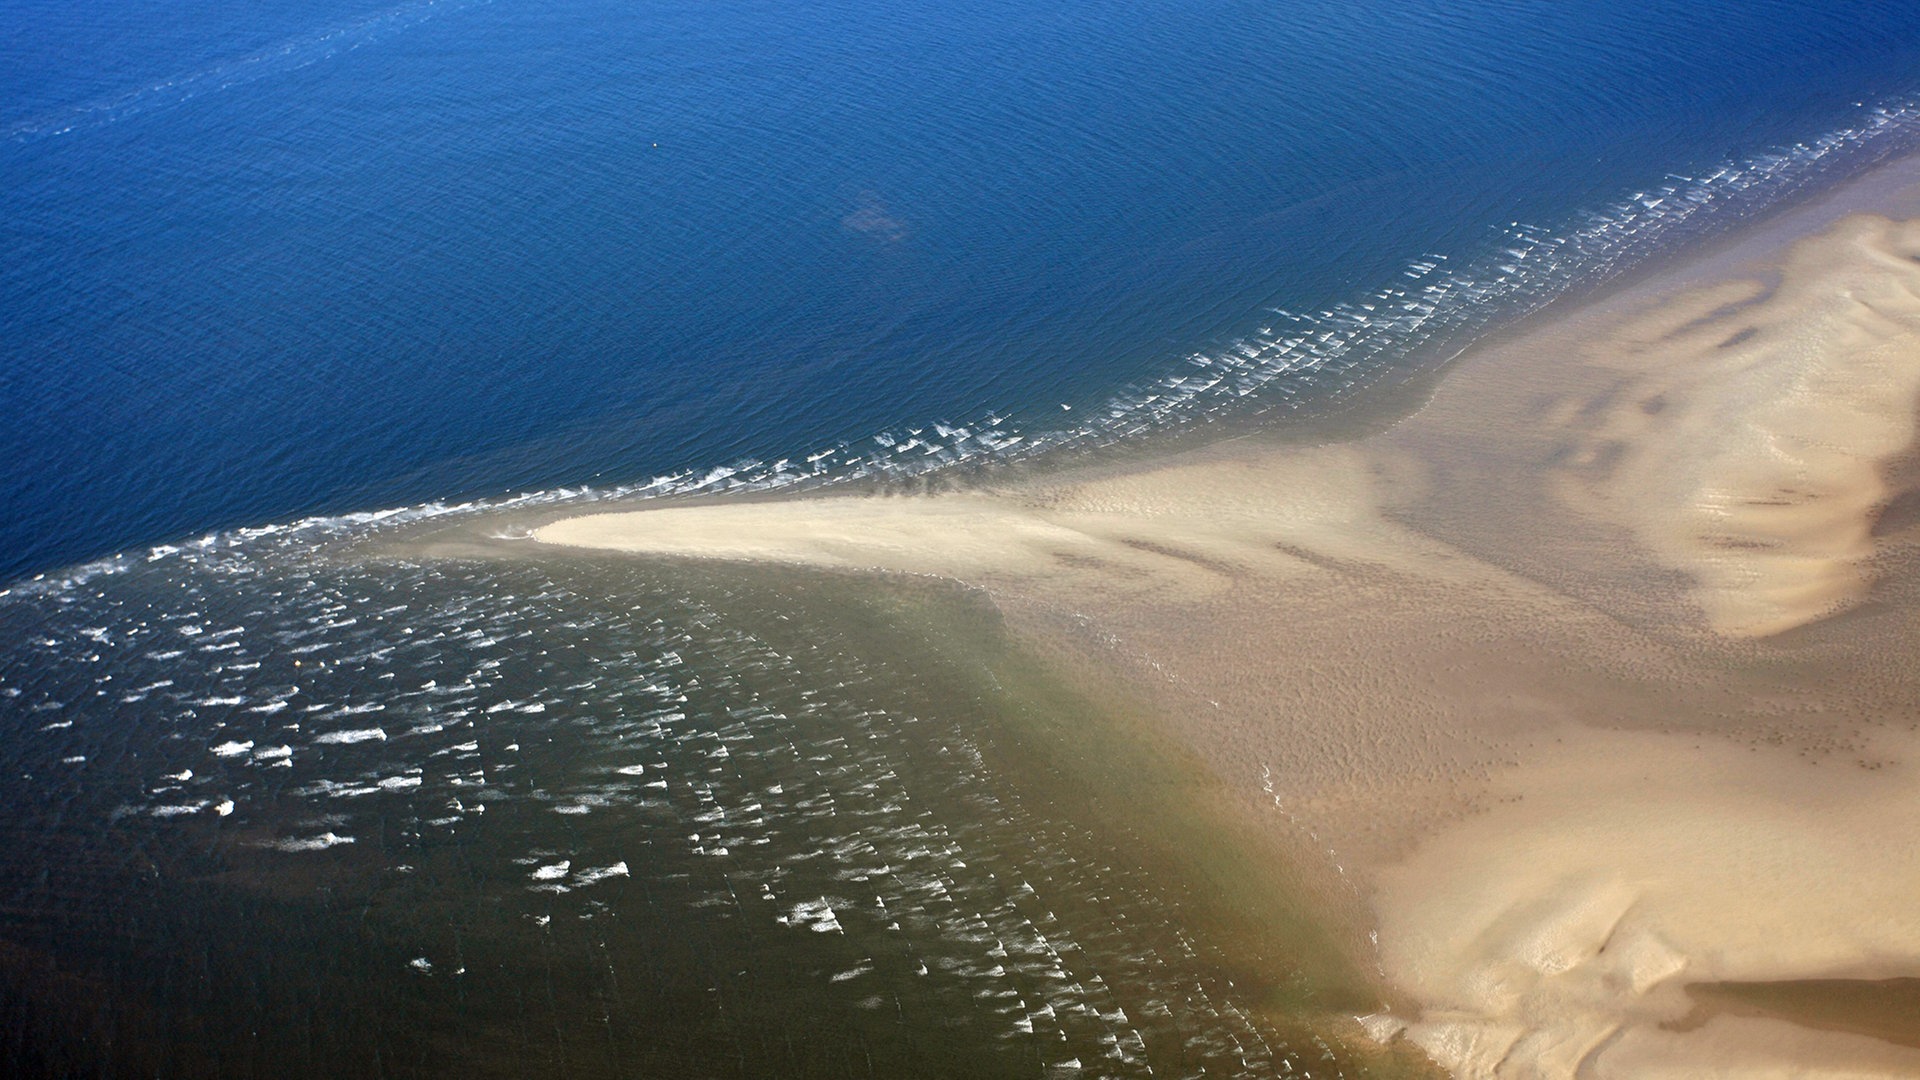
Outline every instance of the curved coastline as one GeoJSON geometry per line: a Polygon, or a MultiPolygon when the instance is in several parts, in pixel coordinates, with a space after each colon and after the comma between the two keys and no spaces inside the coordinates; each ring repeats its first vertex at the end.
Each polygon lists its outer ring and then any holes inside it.
{"type": "Polygon", "coordinates": [[[370,14],[327,2],[232,13],[190,2],[30,17],[6,147],[19,259],[7,267],[11,489],[0,568],[0,1074],[770,1078],[1920,1076],[1920,521],[1920,12],[1865,2],[1290,10],[1209,4],[1171,20],[1126,7],[524,5],[425,0],[370,14]]]}
{"type": "Polygon", "coordinates": [[[1117,645],[1092,662],[1153,694],[1166,726],[1276,831],[1312,838],[1310,857],[1360,880],[1395,1010],[1361,1018],[1376,1038],[1410,1042],[1457,1075],[1696,1075],[1798,1067],[1816,1075],[1912,1075],[1920,1061],[1912,1047],[1773,1014],[1721,1012],[1691,1025],[1690,985],[1896,979],[1920,972],[1920,863],[1890,854],[1890,839],[1920,832],[1920,745],[1910,715],[1920,682],[1903,661],[1920,637],[1915,530],[1884,510],[1905,498],[1897,464],[1914,446],[1920,386],[1920,223],[1857,212],[1920,213],[1910,175],[1895,171],[1759,226],[1692,261],[1669,265],[1578,311],[1552,314],[1459,361],[1422,410],[1380,435],[1318,447],[1215,446],[1105,475],[1057,475],[945,494],[713,503],[561,518],[534,531],[540,542],[648,554],[945,577],[984,587],[1019,631],[1046,638],[1068,612],[1117,645]]]}

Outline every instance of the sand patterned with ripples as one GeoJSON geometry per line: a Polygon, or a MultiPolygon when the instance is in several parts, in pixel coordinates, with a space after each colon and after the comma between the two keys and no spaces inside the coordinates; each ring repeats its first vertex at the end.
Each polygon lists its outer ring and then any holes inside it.
{"type": "Polygon", "coordinates": [[[1708,1009],[1701,987],[1835,980],[1870,998],[1920,972],[1920,760],[1916,538],[1904,477],[1920,398],[1920,223],[1831,212],[1820,230],[1785,244],[1783,227],[1481,350],[1445,379],[1424,408],[1380,435],[1310,448],[1237,441],[1144,466],[1071,474],[946,494],[701,505],[560,519],[536,531],[544,542],[678,557],[765,560],[846,571],[944,576],[984,587],[1024,633],[1092,641],[1093,662],[1147,689],[1177,731],[1292,848],[1330,915],[1381,978],[1383,1011],[1359,1020],[1379,1040],[1407,1039],[1458,1076],[1915,1075],[1920,1063],[1911,1034],[1800,1004],[1708,1009]]]}

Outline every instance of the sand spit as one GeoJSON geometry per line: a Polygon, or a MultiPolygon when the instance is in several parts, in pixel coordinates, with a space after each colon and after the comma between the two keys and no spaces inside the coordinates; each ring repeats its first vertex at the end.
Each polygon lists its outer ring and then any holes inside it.
{"type": "Polygon", "coordinates": [[[1379,937],[1353,943],[1394,1006],[1363,1024],[1377,1038],[1410,1040],[1459,1076],[1920,1076],[1920,1050],[1867,1024],[1795,1022],[1793,1007],[1699,1013],[1687,986],[1920,976],[1920,641],[1919,531],[1880,514],[1900,498],[1895,461],[1913,444],[1920,387],[1920,225],[1857,215],[1766,259],[1694,282],[1667,274],[1475,356],[1442,383],[1428,407],[1378,437],[1318,448],[1224,445],[1144,468],[955,494],[705,505],[561,519],[536,531],[542,542],[673,556],[774,561],[841,570],[940,575],[987,587],[1015,626],[1035,635],[1093,628],[1103,665],[1148,689],[1175,729],[1328,884],[1379,937]]]}

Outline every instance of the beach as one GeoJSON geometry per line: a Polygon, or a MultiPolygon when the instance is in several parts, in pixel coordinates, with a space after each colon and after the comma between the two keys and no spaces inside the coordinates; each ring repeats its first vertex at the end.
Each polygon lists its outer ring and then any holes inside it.
{"type": "Polygon", "coordinates": [[[538,542],[662,558],[774,564],[842,574],[956,582],[984,591],[1014,634],[1093,680],[1125,686],[1150,702],[1164,732],[1207,764],[1247,822],[1270,838],[1357,967],[1377,976],[1378,1010],[1338,1020],[1380,1042],[1414,1046],[1454,1076],[1920,1075],[1920,1022],[1898,1019],[1920,960],[1920,687],[1916,408],[1920,398],[1920,212],[1907,162],[1576,307],[1553,311],[1469,351],[1399,423],[1350,440],[1301,445],[1256,433],[1151,461],[996,479],[941,493],[728,500],[561,517],[534,530],[538,542]]]}
{"type": "Polygon", "coordinates": [[[319,0],[300,4],[18,4],[0,106],[9,259],[0,272],[0,458],[0,1075],[1006,1080],[1753,1074],[1920,1075],[1920,931],[1915,928],[1920,509],[1920,6],[1875,0],[1329,5],[831,5],[319,0]]]}

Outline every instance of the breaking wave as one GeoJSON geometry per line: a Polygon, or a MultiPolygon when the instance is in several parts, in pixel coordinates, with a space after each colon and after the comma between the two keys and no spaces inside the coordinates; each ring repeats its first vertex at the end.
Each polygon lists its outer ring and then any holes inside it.
{"type": "MultiPolygon", "coordinates": [[[[1076,411],[1062,404],[1061,423],[1042,426],[992,414],[965,422],[931,421],[770,460],[752,459],[677,471],[626,485],[573,487],[332,515],[230,530],[97,560],[60,573],[39,575],[0,589],[0,601],[76,587],[145,562],[174,558],[224,560],[266,548],[285,549],[357,536],[371,536],[418,522],[534,507],[740,492],[813,489],[854,483],[899,481],[1115,444],[1139,436],[1182,431],[1227,418],[1324,416],[1350,408],[1370,390],[1398,383],[1447,364],[1491,328],[1531,314],[1568,294],[1606,284],[1658,254],[1723,231],[1794,198],[1912,150],[1920,139],[1920,100],[1861,106],[1856,121],[1824,135],[1688,176],[1674,175],[1556,227],[1512,221],[1487,251],[1472,256],[1428,252],[1409,260],[1395,281],[1323,310],[1302,313],[1272,307],[1255,315],[1259,327],[1214,349],[1192,354],[1159,379],[1122,389],[1097,406],[1076,411]]],[[[418,4],[370,21],[426,10],[418,4]]]]}

